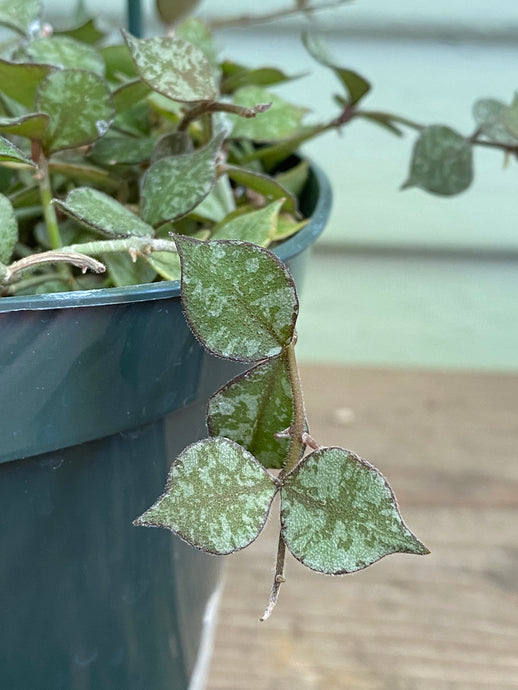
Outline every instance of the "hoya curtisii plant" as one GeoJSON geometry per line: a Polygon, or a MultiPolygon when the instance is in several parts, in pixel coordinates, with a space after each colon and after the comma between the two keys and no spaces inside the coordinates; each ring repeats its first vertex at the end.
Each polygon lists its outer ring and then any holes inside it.
{"type": "Polygon", "coordinates": [[[276,495],[280,494],[280,529],[274,579],[269,602],[261,620],[267,619],[274,608],[284,576],[284,565],[286,548],[304,565],[323,574],[338,575],[361,570],[388,554],[396,552],[426,554],[429,550],[409,531],[400,514],[392,490],[382,475],[371,465],[351,451],[336,447],[321,447],[309,434],[295,352],[298,300],[294,284],[286,267],[270,251],[246,242],[221,240],[208,243],[183,236],[175,236],[182,267],[182,301],[189,325],[199,340],[213,355],[255,365],[216,392],[209,401],[207,423],[211,437],[188,446],[172,464],[164,494],[134,524],[167,528],[195,547],[213,554],[229,554],[248,546],[261,533],[276,495]]]}

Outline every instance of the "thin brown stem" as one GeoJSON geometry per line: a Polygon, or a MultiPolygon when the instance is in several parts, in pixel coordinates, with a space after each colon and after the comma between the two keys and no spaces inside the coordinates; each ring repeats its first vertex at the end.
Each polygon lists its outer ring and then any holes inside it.
{"type": "Polygon", "coordinates": [[[254,24],[269,22],[299,14],[311,14],[319,11],[337,9],[351,0],[331,0],[327,2],[322,2],[317,5],[312,5],[301,3],[294,7],[290,7],[263,14],[245,14],[237,16],[212,20],[209,24],[210,28],[214,30],[244,26],[254,24]]]}
{"type": "Polygon", "coordinates": [[[277,555],[273,583],[268,605],[263,615],[259,620],[263,622],[269,618],[273,611],[277,602],[280,589],[283,582],[285,582],[284,569],[286,547],[281,533],[279,533],[279,537],[277,555]]]}

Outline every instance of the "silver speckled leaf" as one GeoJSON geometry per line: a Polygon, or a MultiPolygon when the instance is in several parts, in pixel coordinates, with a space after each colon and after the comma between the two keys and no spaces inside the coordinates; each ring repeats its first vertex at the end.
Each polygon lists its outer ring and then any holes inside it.
{"type": "Polygon", "coordinates": [[[226,240],[201,242],[185,236],[176,235],[175,239],[182,264],[182,299],[187,320],[195,335],[208,350],[221,357],[249,362],[258,361],[278,355],[292,341],[298,310],[298,301],[293,281],[286,267],[270,251],[246,242],[226,240]]]}
{"type": "Polygon", "coordinates": [[[293,555],[310,569],[329,574],[345,574],[365,568],[386,555],[397,552],[420,554],[425,554],[429,551],[408,529],[401,518],[393,492],[383,476],[372,466],[350,451],[340,448],[322,448],[305,457],[287,478],[281,492],[281,518],[283,539],[293,555]]]}
{"type": "Polygon", "coordinates": [[[193,209],[199,202],[207,196],[215,183],[216,175],[216,162],[224,135],[220,134],[204,147],[193,152],[159,159],[150,167],[143,178],[142,189],[142,217],[148,224],[155,225],[183,216],[193,209]]]}
{"type": "Polygon", "coordinates": [[[0,193],[0,262],[4,263],[8,263],[11,257],[15,245],[18,238],[18,229],[17,222],[14,210],[8,198],[0,193]]]}
{"type": "Polygon", "coordinates": [[[440,125],[433,125],[424,129],[419,136],[414,146],[411,163],[409,179],[402,187],[406,188],[416,186],[435,194],[447,196],[458,194],[469,187],[473,179],[472,146],[467,139],[448,127],[440,125]]]}
{"type": "Polygon", "coordinates": [[[212,438],[197,442],[186,448],[172,465],[164,494],[140,517],[135,521],[136,525],[166,527],[194,546],[208,552],[216,554],[228,554],[243,548],[256,539],[265,523],[271,503],[277,490],[274,479],[250,453],[232,441],[222,438],[212,438]]]}
{"type": "Polygon", "coordinates": [[[50,152],[79,146],[95,141],[106,133],[115,115],[110,92],[106,83],[94,73],[81,70],[59,70],[49,74],[39,87],[36,103],[38,110],[49,115],[50,123],[43,141],[46,150],[50,152]]]}
{"type": "Polygon", "coordinates": [[[142,237],[154,235],[154,229],[111,196],[89,187],[80,187],[72,190],[67,196],[65,202],[54,198],[53,203],[66,214],[89,228],[109,236],[122,237],[137,236],[142,237]]]}
{"type": "Polygon", "coordinates": [[[473,106],[473,115],[481,134],[493,141],[507,145],[516,146],[518,142],[517,138],[512,135],[505,124],[505,119],[510,109],[503,102],[493,99],[478,99],[473,106]]]}
{"type": "Polygon", "coordinates": [[[234,379],[213,395],[209,402],[207,424],[211,435],[227,437],[246,448],[267,468],[280,468],[284,466],[289,444],[289,438],[276,438],[275,434],[283,431],[291,425],[293,417],[293,398],[290,380],[284,358],[277,357],[260,364],[234,379]]]}
{"type": "Polygon", "coordinates": [[[126,32],[122,32],[127,44],[139,74],[143,81],[152,89],[176,101],[191,103],[206,101],[212,101],[216,98],[217,92],[211,71],[211,66],[202,51],[192,44],[180,38],[166,37],[156,37],[145,39],[139,39],[126,32]]]}
{"type": "Polygon", "coordinates": [[[38,38],[27,44],[23,51],[24,61],[56,66],[62,69],[80,69],[93,72],[101,76],[105,74],[105,63],[99,52],[93,47],[78,41],[68,36],[53,36],[42,38],[38,38]]]}

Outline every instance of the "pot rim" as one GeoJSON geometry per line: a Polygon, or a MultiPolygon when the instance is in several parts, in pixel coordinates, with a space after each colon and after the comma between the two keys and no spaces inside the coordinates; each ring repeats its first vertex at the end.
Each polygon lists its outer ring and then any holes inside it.
{"type": "MultiPolygon", "coordinates": [[[[180,280],[172,281],[163,281],[117,288],[104,288],[76,291],[0,298],[0,313],[19,311],[29,311],[99,306],[146,301],[179,297],[181,293],[180,280]]],[[[332,194],[328,178],[319,167],[310,161],[310,178],[309,182],[317,186],[317,201],[309,223],[296,234],[276,247],[273,251],[284,263],[296,256],[314,242],[324,229],[330,213],[332,194]]]]}

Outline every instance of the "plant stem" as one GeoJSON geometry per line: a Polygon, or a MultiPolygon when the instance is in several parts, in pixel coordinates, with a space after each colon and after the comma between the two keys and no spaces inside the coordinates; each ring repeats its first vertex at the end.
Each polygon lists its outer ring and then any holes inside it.
{"type": "Polygon", "coordinates": [[[269,602],[267,607],[263,615],[259,620],[263,622],[269,618],[273,611],[277,602],[279,592],[281,584],[285,582],[284,571],[285,553],[286,549],[284,541],[280,532],[279,534],[278,549],[274,577],[269,602]]]}
{"type": "MultiPolygon", "coordinates": [[[[5,285],[18,281],[26,270],[38,268],[42,265],[47,264],[64,263],[81,268],[83,272],[90,270],[96,273],[101,273],[105,271],[105,266],[98,261],[86,255],[69,251],[61,251],[54,250],[50,251],[32,254],[12,263],[8,266],[4,267],[4,275],[1,276],[1,282],[5,285]]],[[[60,274],[59,279],[68,284],[68,276],[60,274]]]]}
{"type": "Polygon", "coordinates": [[[133,237],[111,240],[97,240],[85,243],[76,244],[61,248],[63,253],[79,253],[87,255],[96,255],[110,253],[118,253],[127,252],[131,254],[149,254],[154,251],[163,251],[177,253],[176,245],[172,240],[162,239],[156,239],[149,237],[133,237]]]}
{"type": "MultiPolygon", "coordinates": [[[[300,376],[296,360],[294,347],[296,342],[296,336],[285,349],[283,355],[291,384],[293,400],[293,419],[289,429],[290,443],[286,462],[284,467],[278,475],[278,479],[281,484],[286,476],[296,467],[303,453],[309,437],[306,431],[307,423],[300,376]]],[[[281,585],[285,581],[284,568],[286,548],[281,531],[279,537],[274,577],[268,606],[260,620],[264,622],[269,618],[277,602],[281,585]]]]}
{"type": "Polygon", "coordinates": [[[62,245],[56,213],[55,209],[52,203],[53,196],[50,181],[48,160],[43,152],[39,149],[38,154],[38,178],[41,201],[42,201],[43,211],[49,237],[50,244],[53,250],[59,249],[62,245]]]}
{"type": "Polygon", "coordinates": [[[209,25],[211,29],[219,29],[237,27],[260,23],[268,22],[293,15],[304,13],[308,14],[323,10],[336,9],[350,0],[332,0],[328,2],[323,2],[317,5],[307,5],[303,3],[295,7],[291,7],[259,15],[255,15],[245,14],[234,17],[224,18],[210,22],[209,25]]]}

